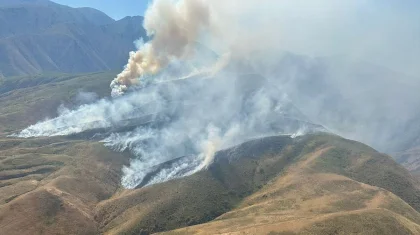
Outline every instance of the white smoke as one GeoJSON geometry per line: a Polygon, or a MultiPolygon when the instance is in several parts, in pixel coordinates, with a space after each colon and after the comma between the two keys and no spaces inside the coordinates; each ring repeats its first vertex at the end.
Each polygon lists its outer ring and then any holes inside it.
{"type": "MultiPolygon", "coordinates": [[[[358,14],[370,15],[365,7],[371,5],[367,0],[343,1],[326,0],[310,1],[269,0],[264,2],[252,0],[155,0],[146,12],[144,25],[151,41],[137,41],[138,51],[130,53],[129,60],[123,71],[113,80],[111,86],[114,99],[105,99],[81,106],[74,110],[63,110],[58,117],[35,124],[22,131],[19,136],[28,137],[66,135],[98,130],[105,133],[104,144],[116,151],[129,151],[136,156],[123,170],[122,184],[128,188],[156,183],[191,174],[208,166],[214,161],[215,152],[256,137],[278,134],[297,136],[322,128],[310,122],[321,123],[337,133],[381,147],[389,144],[393,132],[401,124],[394,121],[401,116],[407,121],[413,114],[405,115],[417,105],[416,96],[408,96],[405,87],[402,93],[393,92],[396,84],[391,78],[383,89],[383,76],[368,72],[362,77],[357,73],[361,70],[333,64],[338,60],[306,57],[285,53],[284,49],[316,56],[346,54],[358,58],[374,58],[381,43],[374,39],[376,50],[371,52],[371,47],[359,47],[370,40],[360,35],[373,35],[379,26],[366,19],[361,26],[358,14]],[[397,97],[407,99],[388,99],[390,93],[397,97]],[[384,105],[378,105],[383,100],[384,105]]],[[[391,55],[397,50],[383,45],[381,49],[391,55]]],[[[386,32],[387,26],[382,26],[381,31],[386,32]]],[[[391,60],[381,64],[393,64],[391,60]]]]}
{"type": "MultiPolygon", "coordinates": [[[[207,73],[199,73],[191,77],[191,70],[187,69],[179,78],[190,77],[190,79],[175,79],[165,73],[153,78],[151,83],[113,99],[105,99],[89,104],[83,105],[74,110],[65,110],[58,117],[38,123],[23,130],[18,136],[23,137],[50,136],[76,134],[88,131],[106,134],[103,141],[106,146],[116,151],[129,151],[136,157],[123,170],[122,184],[128,188],[134,188],[140,184],[147,185],[191,174],[207,167],[214,161],[213,157],[217,151],[230,147],[256,137],[281,134],[301,134],[302,130],[312,131],[319,127],[310,123],[290,102],[282,88],[257,74],[250,74],[246,71],[238,72],[237,68],[229,66],[214,75],[207,73]],[[170,166],[154,172],[161,165],[175,160],[170,166]],[[153,178],[148,176],[153,173],[153,178]]],[[[169,70],[174,71],[173,65],[169,70]]]]}
{"type": "Polygon", "coordinates": [[[128,120],[132,118],[151,115],[155,114],[161,107],[157,106],[163,103],[158,100],[160,97],[153,93],[137,93],[128,95],[122,99],[109,100],[105,99],[89,104],[82,105],[74,110],[64,109],[60,112],[58,117],[41,122],[38,123],[27,128],[20,132],[18,136],[27,138],[29,137],[52,136],[58,136],[74,134],[89,130],[101,128],[109,128],[113,126],[117,126],[124,120],[128,120]],[[155,106],[151,107],[148,104],[155,101],[155,106]]]}

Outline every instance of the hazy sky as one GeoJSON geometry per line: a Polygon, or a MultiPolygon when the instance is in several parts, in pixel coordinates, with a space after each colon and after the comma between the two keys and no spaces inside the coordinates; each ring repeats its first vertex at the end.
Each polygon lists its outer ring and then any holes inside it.
{"type": "MultiPolygon", "coordinates": [[[[304,0],[266,0],[266,4],[261,4],[256,0],[245,1],[241,0],[220,0],[224,5],[227,12],[231,9],[241,13],[249,4],[249,13],[245,14],[248,18],[258,22],[267,21],[266,27],[258,28],[260,35],[272,35],[273,29],[270,25],[275,25],[274,31],[279,32],[280,38],[272,37],[275,41],[285,49],[296,53],[317,56],[343,55],[372,62],[420,78],[420,68],[418,64],[420,56],[420,1],[414,0],[397,1],[393,0],[349,0],[345,1],[323,0],[308,1],[304,0]]],[[[52,0],[58,3],[76,7],[91,7],[101,10],[115,19],[120,19],[126,16],[143,15],[148,5],[153,0],[52,0]]],[[[249,21],[244,27],[250,28],[249,21]]]]}
{"type": "Polygon", "coordinates": [[[91,7],[100,10],[104,12],[110,16],[115,19],[120,19],[126,16],[143,15],[149,1],[147,0],[52,0],[55,2],[73,7],[91,7]]]}

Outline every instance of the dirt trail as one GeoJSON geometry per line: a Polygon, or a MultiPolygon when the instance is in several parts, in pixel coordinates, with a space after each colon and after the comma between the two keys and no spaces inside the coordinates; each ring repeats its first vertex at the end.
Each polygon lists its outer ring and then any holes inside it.
{"type": "Polygon", "coordinates": [[[379,192],[378,192],[372,200],[367,204],[367,208],[373,209],[380,208],[380,206],[385,204],[386,200],[385,193],[381,191],[379,192]]]}

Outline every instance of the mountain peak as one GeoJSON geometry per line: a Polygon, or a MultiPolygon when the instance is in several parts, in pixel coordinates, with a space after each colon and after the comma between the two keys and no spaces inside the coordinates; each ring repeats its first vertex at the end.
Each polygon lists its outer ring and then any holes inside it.
{"type": "Polygon", "coordinates": [[[121,21],[116,21],[104,13],[96,9],[87,7],[75,8],[63,5],[47,0],[0,0],[0,50],[2,54],[0,61],[0,73],[7,77],[16,75],[33,74],[48,71],[71,72],[77,73],[90,72],[120,68],[125,63],[128,52],[135,49],[133,42],[146,34],[142,28],[142,18],[128,17],[121,21]],[[61,49],[67,47],[67,52],[61,49]]]}

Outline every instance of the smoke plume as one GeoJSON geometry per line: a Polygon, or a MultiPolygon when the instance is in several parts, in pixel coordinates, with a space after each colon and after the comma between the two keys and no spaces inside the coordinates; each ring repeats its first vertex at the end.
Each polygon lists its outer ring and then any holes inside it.
{"type": "MultiPolygon", "coordinates": [[[[122,185],[129,188],[156,183],[191,174],[210,165],[216,152],[254,138],[272,135],[284,134],[296,136],[315,130],[322,130],[322,127],[312,124],[291,102],[283,90],[257,74],[246,72],[239,72],[236,66],[226,68],[211,76],[201,74],[195,77],[187,76],[192,73],[189,69],[184,72],[189,79],[174,79],[170,76],[158,83],[151,83],[128,92],[124,95],[109,100],[105,99],[89,104],[85,104],[74,110],[63,110],[58,117],[38,123],[23,130],[18,136],[23,137],[51,136],[84,133],[88,136],[92,133],[98,133],[105,145],[116,151],[129,151],[135,156],[130,165],[123,169],[122,185]]],[[[161,73],[154,81],[165,78],[165,73],[161,73]]],[[[186,77],[181,74],[180,78],[186,77]]]]}
{"type": "Polygon", "coordinates": [[[124,166],[122,184],[128,188],[148,185],[191,174],[210,165],[216,152],[253,138],[271,135],[285,134],[296,136],[314,131],[325,130],[372,145],[382,151],[396,151],[416,139],[420,129],[417,124],[420,114],[417,108],[420,104],[419,78],[403,74],[418,75],[410,58],[418,55],[420,38],[410,36],[419,26],[405,19],[407,15],[418,14],[396,2],[357,0],[351,1],[319,0],[315,1],[297,0],[269,0],[265,1],[245,0],[155,0],[146,11],[144,25],[150,40],[139,43],[138,51],[130,53],[129,61],[122,72],[111,83],[113,99],[104,99],[82,105],[74,110],[61,110],[59,117],[37,123],[18,133],[19,137],[33,137],[93,133],[108,147],[116,151],[130,151],[134,157],[129,166],[124,166]]]}
{"type": "Polygon", "coordinates": [[[152,75],[156,74],[172,60],[189,57],[194,49],[196,43],[201,32],[209,28],[210,18],[210,10],[206,0],[186,0],[182,1],[160,0],[155,0],[148,9],[145,15],[144,27],[147,31],[147,35],[151,40],[141,45],[138,51],[130,53],[129,60],[123,71],[112,81],[111,86],[114,95],[121,94],[129,86],[137,83],[139,78],[143,76],[152,75]]]}

